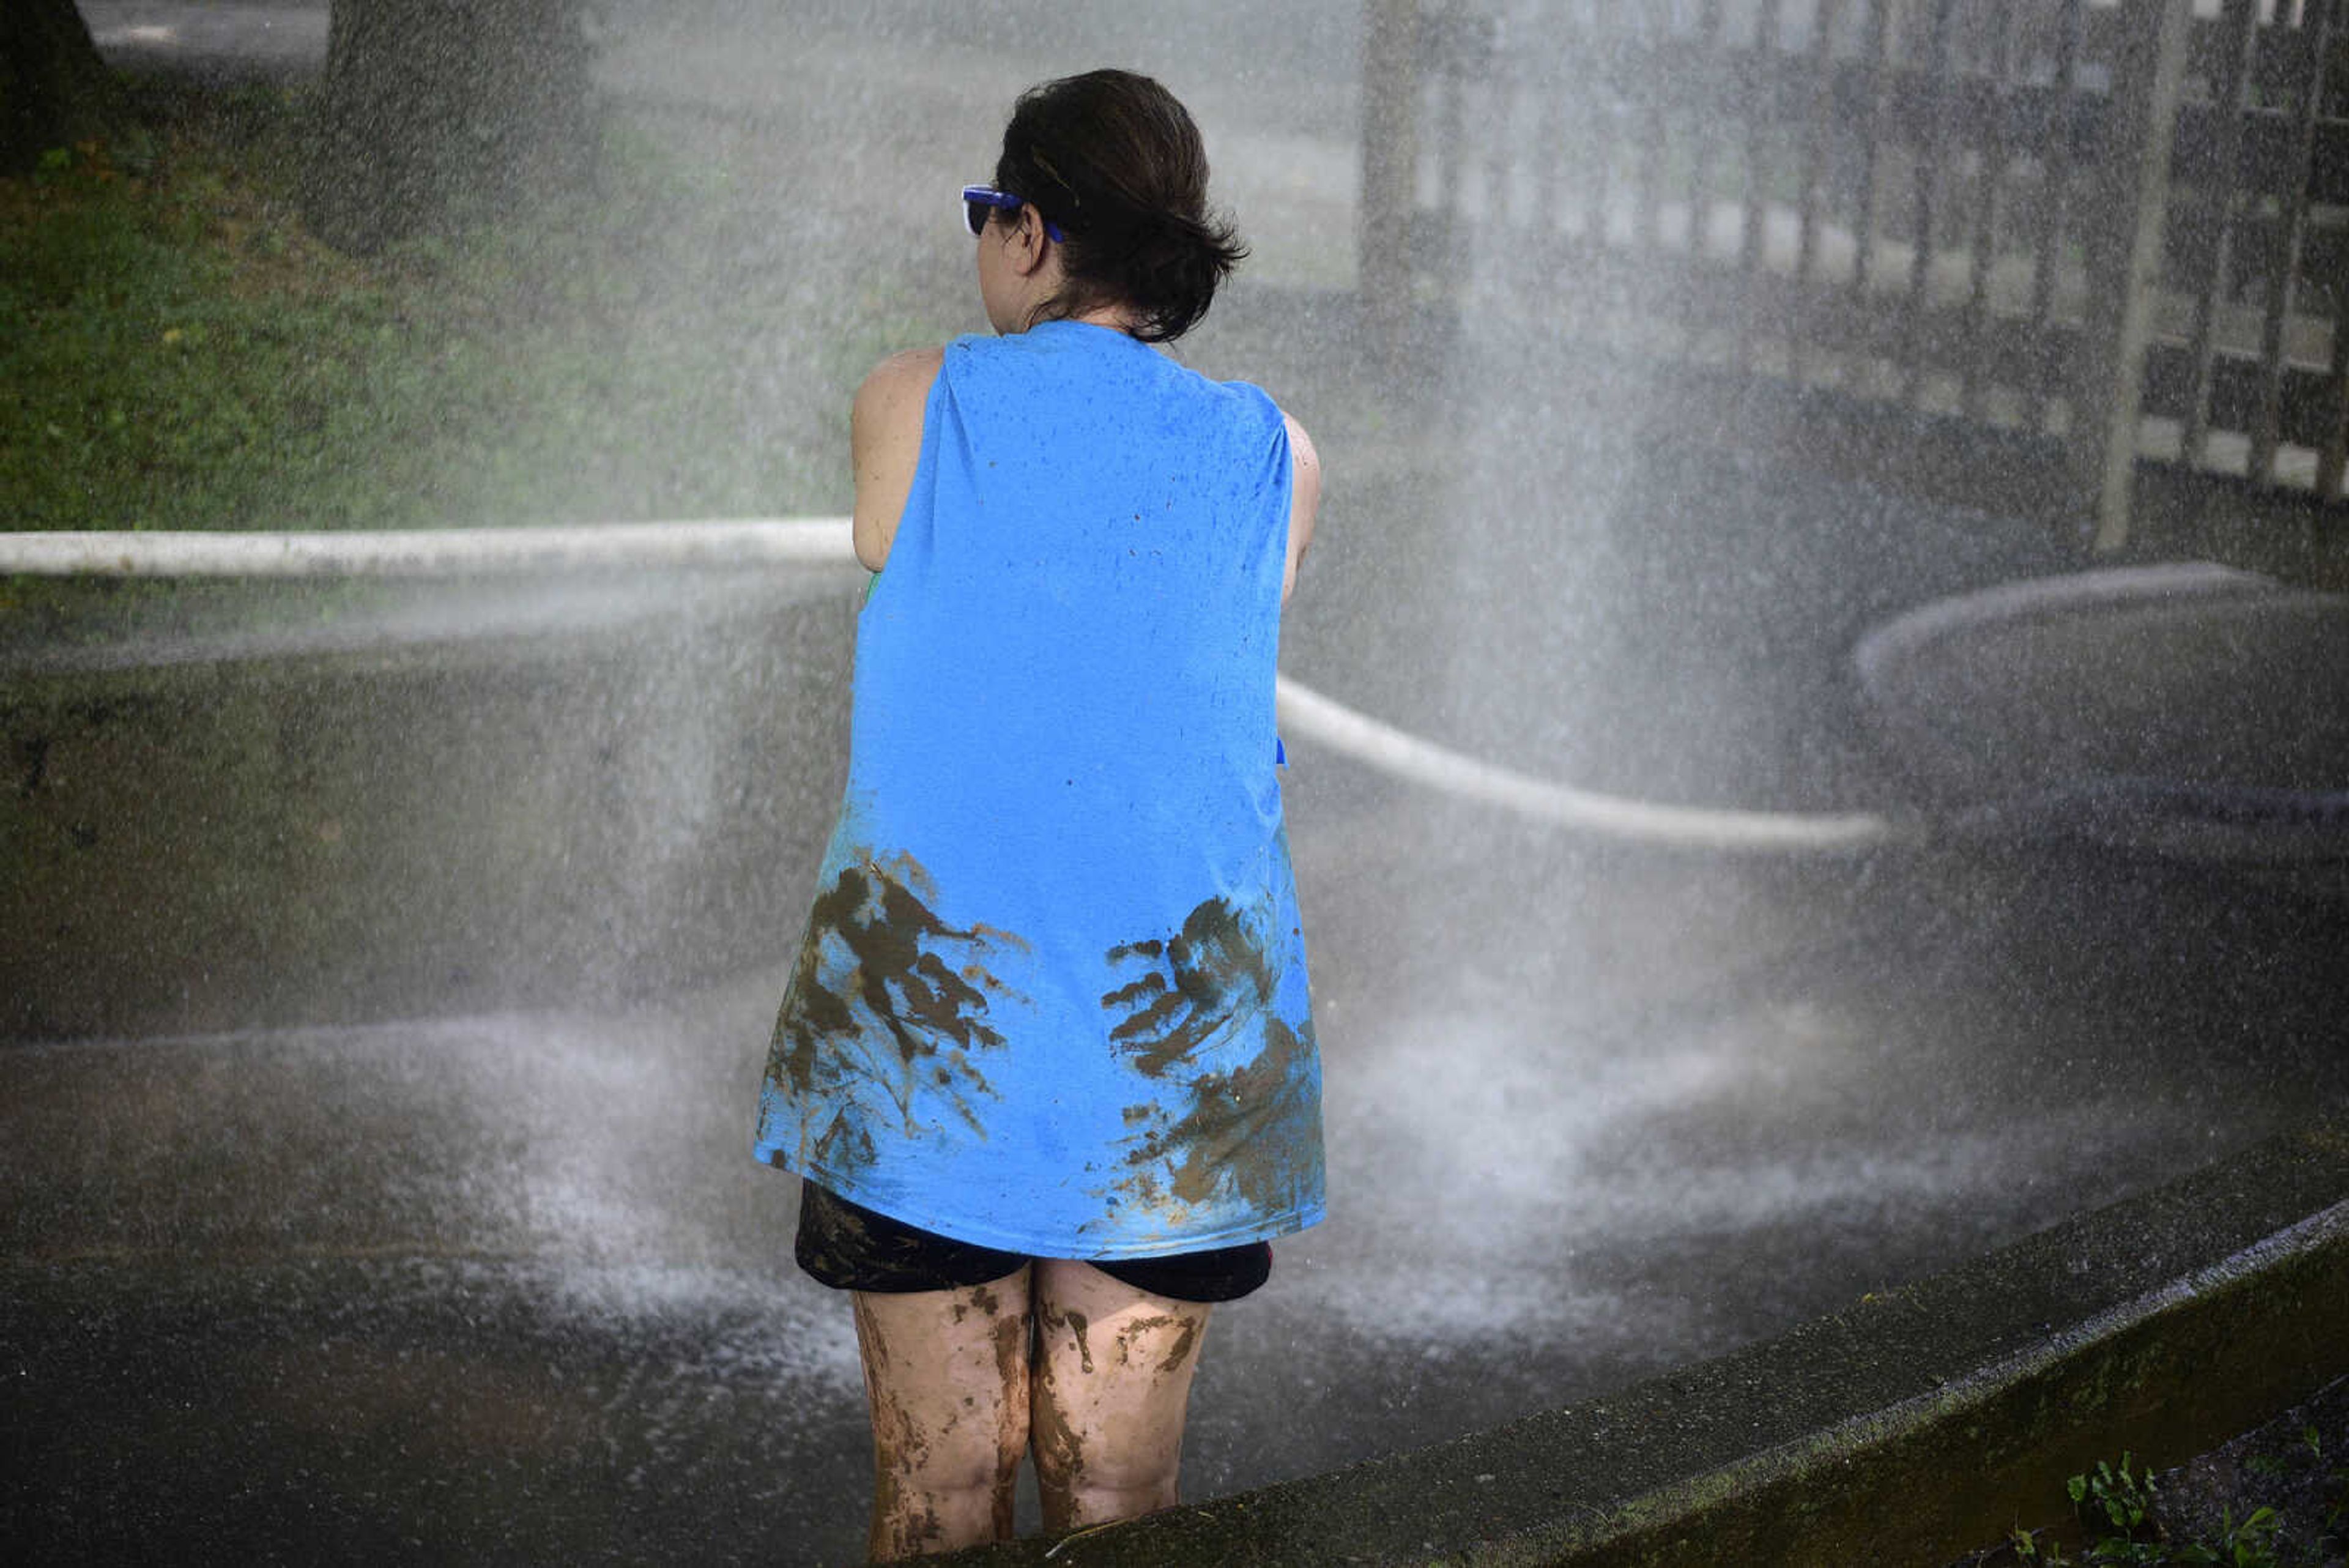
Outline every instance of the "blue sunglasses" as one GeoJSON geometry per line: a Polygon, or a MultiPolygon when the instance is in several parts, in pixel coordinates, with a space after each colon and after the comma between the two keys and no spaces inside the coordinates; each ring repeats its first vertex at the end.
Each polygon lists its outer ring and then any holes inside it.
{"type": "MultiPolygon", "coordinates": [[[[1016,213],[1027,203],[1020,196],[985,186],[973,185],[962,188],[961,198],[966,226],[973,238],[981,236],[994,209],[1016,213]]],[[[1066,236],[1059,225],[1048,218],[1043,218],[1043,226],[1048,237],[1055,243],[1064,243],[1066,236]]]]}

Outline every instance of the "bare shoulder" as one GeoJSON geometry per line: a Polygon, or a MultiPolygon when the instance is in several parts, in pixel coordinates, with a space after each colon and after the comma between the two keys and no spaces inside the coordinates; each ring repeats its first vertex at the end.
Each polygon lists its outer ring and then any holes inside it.
{"type": "Polygon", "coordinates": [[[1293,593],[1299,568],[1311,542],[1321,494],[1322,467],[1319,452],[1304,427],[1284,410],[1282,416],[1287,431],[1291,456],[1291,505],[1283,585],[1283,603],[1293,593]]]}
{"type": "Polygon", "coordinates": [[[1296,485],[1310,486],[1317,500],[1321,474],[1321,462],[1318,451],[1305,429],[1294,417],[1284,410],[1282,414],[1290,445],[1296,485]]]}
{"type": "Polygon", "coordinates": [[[908,410],[917,421],[928,393],[943,363],[943,347],[934,347],[900,351],[885,358],[867,374],[854,397],[855,418],[901,419],[908,410]]]}
{"type": "Polygon", "coordinates": [[[858,388],[852,409],[851,438],[854,486],[854,533],[857,556],[868,568],[878,572],[883,567],[918,464],[926,399],[943,363],[943,348],[928,348],[893,354],[877,364],[858,388]]]}

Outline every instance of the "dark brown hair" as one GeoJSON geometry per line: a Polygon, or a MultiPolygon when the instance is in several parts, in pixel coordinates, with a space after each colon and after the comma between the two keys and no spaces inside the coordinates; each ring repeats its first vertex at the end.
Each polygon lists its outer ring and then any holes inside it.
{"type": "Polygon", "coordinates": [[[1047,316],[1065,317],[1112,302],[1130,306],[1140,315],[1134,336],[1151,343],[1176,339],[1205,316],[1221,282],[1247,253],[1230,223],[1206,208],[1207,161],[1197,128],[1181,103],[1156,80],[1125,70],[1102,69],[1043,83],[1020,95],[1005,131],[994,184],[1032,204],[1063,231],[1062,259],[1067,284],[1047,306],[1047,316]]]}

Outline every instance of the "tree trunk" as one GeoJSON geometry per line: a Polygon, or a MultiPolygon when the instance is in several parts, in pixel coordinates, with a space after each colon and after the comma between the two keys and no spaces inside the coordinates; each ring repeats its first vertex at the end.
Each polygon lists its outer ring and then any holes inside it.
{"type": "Polygon", "coordinates": [[[89,141],[111,143],[144,140],[123,88],[100,57],[72,0],[0,0],[0,174],[21,174],[33,169],[46,151],[89,141]]]}
{"type": "Polygon", "coordinates": [[[593,170],[595,130],[588,80],[589,53],[574,0],[334,0],[317,136],[304,174],[304,208],[313,233],[339,248],[366,254],[391,241],[496,214],[525,199],[574,186],[593,170]]]}

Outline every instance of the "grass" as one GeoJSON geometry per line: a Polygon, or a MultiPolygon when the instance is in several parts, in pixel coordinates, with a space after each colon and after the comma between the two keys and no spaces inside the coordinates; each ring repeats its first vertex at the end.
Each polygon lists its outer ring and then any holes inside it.
{"type": "Polygon", "coordinates": [[[871,327],[808,348],[783,342],[807,292],[787,269],[743,266],[744,256],[790,254],[729,192],[726,172],[616,119],[603,146],[597,188],[446,238],[409,243],[370,259],[344,256],[308,237],[295,200],[305,113],[300,94],[272,88],[212,92],[147,87],[157,151],[143,168],[119,168],[98,146],[57,150],[36,177],[0,182],[0,529],[366,528],[840,510],[848,488],[839,429],[863,351],[922,325],[884,276],[863,279],[849,316],[871,327]]]}
{"type": "MultiPolygon", "coordinates": [[[[806,244],[775,196],[771,148],[688,119],[607,112],[594,186],[360,259],[312,239],[297,210],[309,103],[303,88],[132,82],[151,138],[136,165],[93,145],[55,150],[34,177],[0,181],[0,531],[373,529],[834,513],[847,510],[846,409],[856,381],[882,353],[963,330],[967,279],[936,275],[961,257],[916,244],[806,244]]],[[[24,646],[337,613],[365,585],[271,588],[244,584],[0,577],[0,645],[24,646]]]]}

